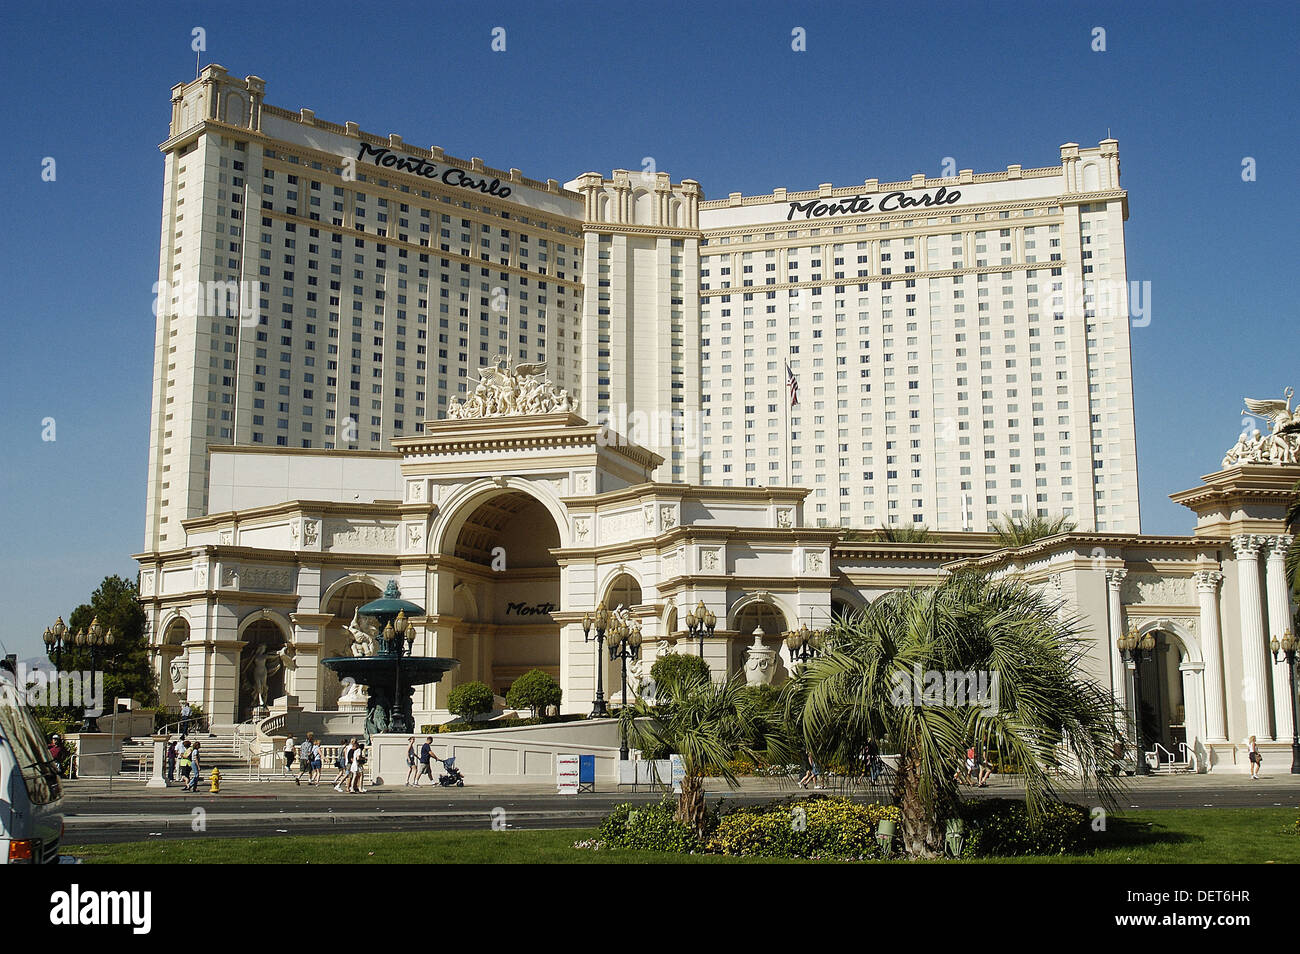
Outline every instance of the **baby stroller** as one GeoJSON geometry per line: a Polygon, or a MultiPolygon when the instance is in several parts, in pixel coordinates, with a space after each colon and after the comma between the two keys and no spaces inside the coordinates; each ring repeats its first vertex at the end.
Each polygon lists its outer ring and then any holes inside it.
{"type": "Polygon", "coordinates": [[[456,786],[459,787],[464,787],[464,776],[455,766],[455,757],[451,757],[441,761],[445,773],[439,776],[439,785],[446,787],[456,786]]]}

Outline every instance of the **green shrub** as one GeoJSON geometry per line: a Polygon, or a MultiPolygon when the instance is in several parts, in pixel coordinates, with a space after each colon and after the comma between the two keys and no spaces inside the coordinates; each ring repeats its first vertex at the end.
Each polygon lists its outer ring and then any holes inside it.
{"type": "Polygon", "coordinates": [[[1023,801],[1011,799],[982,799],[964,804],[962,813],[965,824],[965,842],[962,855],[973,857],[1053,855],[1073,853],[1081,849],[1088,832],[1089,813],[1084,807],[1070,803],[1055,803],[1032,825],[1023,801]]]}
{"type": "Polygon", "coordinates": [[[703,851],[703,844],[690,828],[674,821],[675,801],[671,798],[666,798],[658,803],[646,805],[621,804],[615,807],[599,826],[597,839],[604,847],[688,853],[703,851]]]}
{"type": "Polygon", "coordinates": [[[710,848],[723,854],[791,858],[875,858],[881,855],[875,837],[877,824],[883,819],[900,820],[897,807],[859,803],[847,799],[815,796],[808,798],[780,801],[761,806],[739,808],[722,816],[710,840],[710,848]]]}
{"type": "Polygon", "coordinates": [[[494,695],[491,689],[481,682],[471,681],[455,686],[448,695],[447,708],[453,714],[468,720],[472,720],[493,710],[494,706],[494,695]]]}
{"type": "Polygon", "coordinates": [[[509,688],[506,699],[509,707],[518,709],[527,708],[532,710],[534,717],[538,717],[549,706],[560,704],[562,696],[561,688],[555,679],[548,673],[540,669],[533,669],[519,677],[509,688]]]}
{"type": "Polygon", "coordinates": [[[706,661],[699,656],[671,653],[656,660],[651,667],[650,676],[658,688],[657,695],[661,702],[671,698],[674,687],[698,674],[708,679],[711,671],[706,661]]]}
{"type": "Polygon", "coordinates": [[[770,685],[748,686],[741,690],[742,697],[760,711],[769,712],[776,708],[779,700],[780,690],[770,685]]]}

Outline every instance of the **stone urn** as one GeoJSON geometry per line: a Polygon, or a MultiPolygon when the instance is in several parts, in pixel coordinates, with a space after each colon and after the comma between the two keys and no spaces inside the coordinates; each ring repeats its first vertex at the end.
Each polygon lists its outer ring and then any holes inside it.
{"type": "Polygon", "coordinates": [[[746,660],[744,668],[747,685],[751,687],[771,685],[775,674],[777,663],[777,651],[764,645],[763,641],[764,631],[759,627],[753,632],[754,642],[746,649],[746,660]]]}

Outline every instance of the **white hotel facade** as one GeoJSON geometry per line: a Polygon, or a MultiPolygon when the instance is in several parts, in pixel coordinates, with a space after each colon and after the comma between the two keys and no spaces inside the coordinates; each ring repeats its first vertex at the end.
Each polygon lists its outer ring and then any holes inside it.
{"type": "MultiPolygon", "coordinates": [[[[1292,540],[1282,517],[1300,467],[1300,439],[1276,434],[1237,446],[1199,487],[1173,495],[1197,521],[1186,537],[1140,534],[1127,314],[1079,287],[1123,287],[1125,202],[1115,141],[1062,147],[1059,166],[896,182],[705,200],[700,183],[638,172],[586,173],[562,185],[377,136],[264,104],[264,82],[212,66],[174,90],[165,182],[146,538],[139,580],[164,702],[197,701],[219,727],[252,721],[259,734],[357,731],[361,718],[322,659],[349,653],[352,614],[396,580],[404,598],[424,607],[414,653],[459,658],[461,667],[415,696],[417,725],[448,720],[446,692],[470,678],[501,692],[524,671],[541,667],[561,680],[564,712],[588,712],[599,679],[615,695],[619,670],[584,639],[581,618],[599,602],[622,606],[643,625],[646,657],[701,651],[686,632],[686,613],[703,601],[719,621],[703,652],[714,673],[780,681],[791,667],[779,634],[804,624],[815,629],[895,588],[930,583],[964,567],[1026,579],[1079,618],[1090,639],[1084,669],[1132,713],[1134,671],[1114,645],[1131,628],[1157,641],[1140,681],[1145,738],[1189,768],[1245,771],[1244,741],[1258,735],[1272,766],[1287,757],[1293,725],[1285,671],[1268,653],[1294,619],[1282,559],[1292,540]],[[984,530],[999,514],[1070,513],[1079,529],[1008,551],[984,530]],[[284,661],[269,683],[270,712],[253,706],[247,673],[259,645],[284,661]],[[209,283],[242,290],[229,318],[186,300],[209,283]],[[919,524],[935,531],[926,542],[894,543],[843,530],[919,524]],[[786,362],[798,382],[799,405],[788,404],[786,362]]],[[[454,749],[471,779],[554,774],[554,751],[471,744],[460,732],[454,749]]]]}
{"type": "Polygon", "coordinates": [[[209,447],[234,444],[380,450],[438,418],[491,359],[547,363],[553,380],[573,394],[585,419],[610,424],[664,458],[655,479],[728,487],[807,486],[810,525],[983,530],[1001,514],[1068,513],[1082,529],[1137,531],[1139,522],[1128,320],[1100,289],[1125,288],[1124,224],[1128,208],[1114,139],[1090,149],[1067,143],[1057,166],[935,177],[705,200],[700,183],[638,172],[587,173],[562,185],[367,133],[264,103],[264,81],[209,66],[197,80],[174,88],[165,166],[146,548],[177,544],[182,520],[206,512],[209,447]],[[237,312],[213,314],[213,289],[239,288],[237,312]],[[786,362],[799,386],[799,405],[790,407],[786,362]]]}

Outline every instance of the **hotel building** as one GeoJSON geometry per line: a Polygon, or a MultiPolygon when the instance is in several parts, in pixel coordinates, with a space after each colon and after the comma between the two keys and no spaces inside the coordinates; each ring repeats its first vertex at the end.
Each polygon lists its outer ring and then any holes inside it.
{"type": "Polygon", "coordinates": [[[181,521],[210,512],[210,451],[226,446],[387,452],[472,390],[480,369],[503,355],[518,364],[546,362],[551,379],[575,398],[580,414],[662,457],[653,479],[728,488],[808,487],[808,526],[867,528],[924,524],[936,530],[982,530],[1001,514],[1069,514],[1082,530],[1136,532],[1139,518],[1127,308],[1109,304],[1127,283],[1117,142],[1062,146],[1058,165],[906,180],[705,200],[700,182],[644,172],[586,173],[563,184],[378,135],[266,104],[261,78],[236,79],[215,64],[174,90],[165,165],[145,549],[157,553],[185,545],[181,521]]]}
{"type": "MultiPolygon", "coordinates": [[[[412,653],[458,660],[443,681],[413,691],[417,727],[449,721],[448,691],[472,679],[503,695],[518,676],[540,668],[560,681],[564,714],[588,713],[598,692],[619,698],[622,670],[583,630],[583,617],[603,601],[645,636],[630,669],[629,692],[642,692],[654,658],[699,652],[715,675],[778,684],[797,668],[781,634],[828,627],[887,593],[968,570],[1025,581],[1081,625],[1081,674],[1113,694],[1117,725],[1131,741],[1140,719],[1143,759],[1166,771],[1246,771],[1247,740],[1255,736],[1269,764],[1284,764],[1295,728],[1287,662],[1269,652],[1295,623],[1284,561],[1294,541],[1284,517],[1300,467],[1291,396],[1246,404],[1271,421],[1271,434],[1244,434],[1200,485],[1173,495],[1196,519],[1188,536],[1139,533],[1129,344],[1123,235],[1126,206],[1114,140],[1086,149],[1068,143],[1052,167],[786,192],[705,200],[699,182],[631,172],[541,180],[264,104],[261,79],[235,80],[215,65],[175,91],[166,166],[147,536],[139,583],[163,703],[198,702],[217,732],[271,759],[289,733],[337,739],[362,732],[378,703],[342,683],[325,661],[365,649],[359,608],[394,585],[425,614],[409,619],[412,653]],[[1005,549],[985,528],[1000,513],[1070,513],[1079,529],[1005,549]],[[842,530],[921,523],[937,532],[911,543],[842,530]],[[686,615],[702,604],[717,617],[716,631],[697,641],[686,615]],[[1143,638],[1145,660],[1124,658],[1117,642],[1129,632],[1143,638]]],[[[603,777],[614,775],[616,725],[602,721],[439,735],[438,756],[455,756],[472,782],[553,778],[559,754],[594,753],[603,777]]],[[[406,737],[376,729],[376,773],[400,775],[406,737]]]]}

